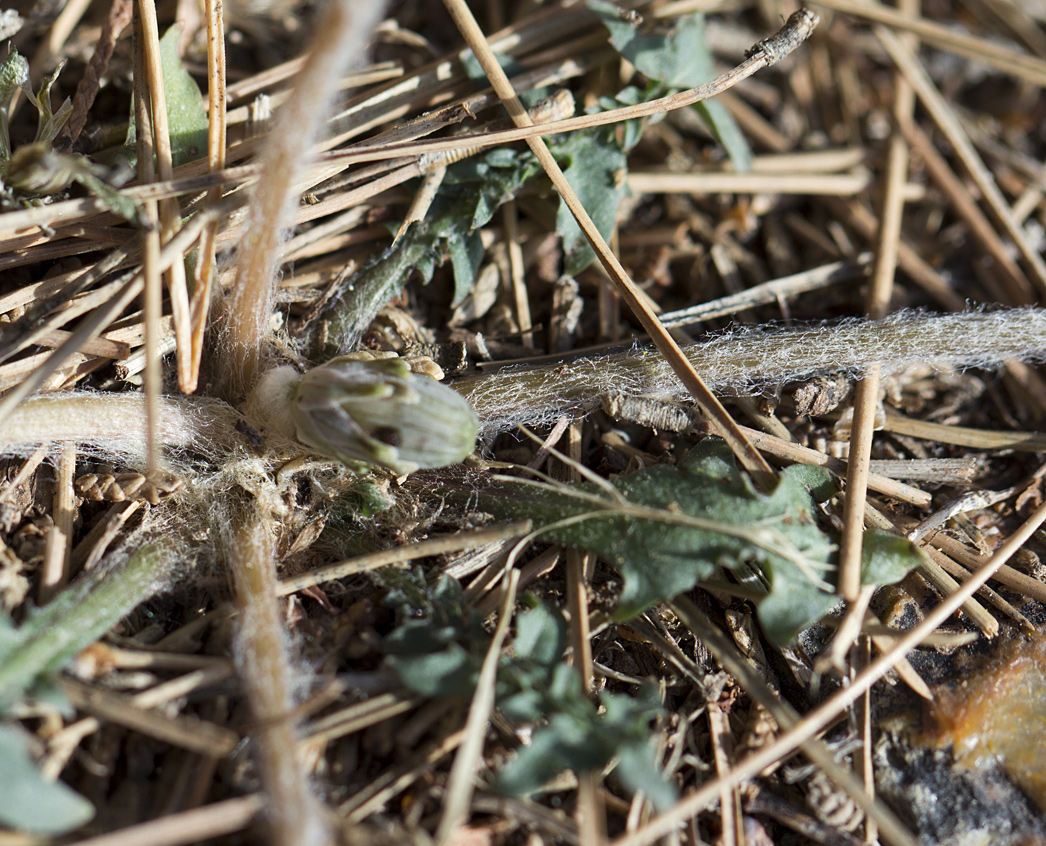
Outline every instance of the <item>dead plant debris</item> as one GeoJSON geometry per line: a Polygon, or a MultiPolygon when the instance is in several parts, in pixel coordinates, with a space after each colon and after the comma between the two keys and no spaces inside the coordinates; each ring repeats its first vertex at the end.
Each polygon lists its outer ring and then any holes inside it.
{"type": "Polygon", "coordinates": [[[1026,759],[1029,710],[1002,711],[998,699],[1042,698],[1046,571],[1041,564],[1045,435],[1046,182],[1046,13],[1023,0],[780,3],[724,2],[395,3],[87,3],[20,0],[0,18],[0,279],[0,839],[16,842],[136,843],[705,844],[1028,842],[1046,836],[1040,779],[1026,759]]]}

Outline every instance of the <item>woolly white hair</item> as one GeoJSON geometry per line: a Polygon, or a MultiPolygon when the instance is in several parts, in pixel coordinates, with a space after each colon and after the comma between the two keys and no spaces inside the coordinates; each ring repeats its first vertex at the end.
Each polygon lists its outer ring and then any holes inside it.
{"type": "MultiPolygon", "coordinates": [[[[857,319],[790,330],[758,328],[731,331],[683,349],[693,365],[713,390],[740,394],[837,370],[859,377],[870,363],[880,362],[884,373],[893,373],[918,363],[940,368],[995,368],[1007,360],[1046,361],[1046,309],[1028,308],[935,315],[904,310],[880,322],[857,319]]],[[[481,437],[487,438],[520,425],[541,425],[565,416],[582,416],[608,395],[672,402],[686,401],[687,393],[665,360],[656,351],[635,349],[619,354],[573,360],[542,368],[512,368],[451,383],[473,406],[481,422],[481,437]]],[[[42,395],[29,399],[6,421],[0,434],[0,454],[28,454],[39,445],[71,442],[90,455],[120,459],[135,467],[143,464],[146,446],[145,399],[141,393],[106,394],[77,391],[42,395]]],[[[219,461],[242,448],[243,436],[234,429],[241,416],[227,404],[214,399],[163,397],[156,431],[163,446],[219,461]]],[[[262,379],[253,404],[266,410],[252,423],[266,427],[266,438],[286,439],[280,424],[279,398],[291,396],[287,386],[299,377],[291,368],[278,368],[262,379]]]]}
{"type": "MultiPolygon", "coordinates": [[[[733,330],[683,349],[697,372],[714,391],[742,394],[836,370],[859,377],[871,363],[880,362],[884,373],[895,373],[920,362],[938,368],[995,368],[1008,359],[1046,361],[1046,310],[1029,308],[992,311],[975,311],[937,316],[905,310],[879,322],[857,319],[790,330],[760,328],[733,330]]],[[[466,396],[481,419],[481,437],[489,437],[522,424],[534,426],[549,423],[563,416],[580,416],[598,405],[601,398],[612,393],[629,398],[676,402],[686,400],[687,392],[664,358],[654,350],[634,349],[624,353],[575,360],[540,369],[508,368],[489,375],[462,380],[452,385],[466,396]]]]}

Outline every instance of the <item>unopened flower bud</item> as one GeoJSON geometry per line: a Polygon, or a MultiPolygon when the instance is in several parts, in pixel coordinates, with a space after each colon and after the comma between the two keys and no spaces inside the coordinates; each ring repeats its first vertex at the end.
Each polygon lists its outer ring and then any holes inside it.
{"type": "Polygon", "coordinates": [[[295,391],[292,414],[298,440],[319,452],[347,463],[362,462],[381,465],[397,473],[408,473],[418,469],[438,467],[461,461],[473,450],[478,430],[478,420],[468,402],[452,389],[427,377],[414,375],[401,359],[364,361],[342,358],[305,372],[295,391]]]}

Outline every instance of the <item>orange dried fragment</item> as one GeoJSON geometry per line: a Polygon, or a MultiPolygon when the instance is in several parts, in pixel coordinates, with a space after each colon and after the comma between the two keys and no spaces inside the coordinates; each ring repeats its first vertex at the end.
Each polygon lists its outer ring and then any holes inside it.
{"type": "Polygon", "coordinates": [[[993,759],[999,762],[1013,781],[1046,810],[1046,694],[1046,638],[1016,640],[1001,648],[997,654],[957,685],[934,690],[936,702],[929,707],[928,728],[923,738],[931,745],[941,748],[951,745],[956,762],[967,768],[981,768],[993,759]]]}

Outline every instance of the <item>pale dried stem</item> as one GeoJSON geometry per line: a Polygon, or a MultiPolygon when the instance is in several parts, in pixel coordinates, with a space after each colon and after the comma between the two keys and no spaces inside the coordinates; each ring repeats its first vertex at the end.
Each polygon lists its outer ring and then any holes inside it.
{"type": "MultiPolygon", "coordinates": [[[[718,702],[709,701],[706,705],[710,741],[712,748],[712,756],[716,772],[720,777],[729,771],[731,764],[732,738],[730,734],[729,722],[718,702]]],[[[719,840],[720,846],[738,846],[741,836],[741,808],[738,784],[731,785],[724,782],[719,797],[721,835],[719,840]]]]}
{"type": "Polygon", "coordinates": [[[98,687],[93,687],[73,678],[63,678],[60,683],[62,692],[74,707],[101,720],[128,728],[165,743],[200,754],[215,754],[225,757],[240,743],[240,736],[233,730],[188,714],[171,715],[163,711],[144,707],[133,697],[98,687]]]}
{"type": "MultiPolygon", "coordinates": [[[[226,162],[227,130],[227,108],[224,9],[222,0],[206,0],[208,89],[208,170],[213,173],[224,169],[226,162]]],[[[194,384],[198,382],[204,335],[208,320],[215,269],[215,244],[218,232],[218,224],[217,220],[203,230],[196,272],[195,289],[190,306],[190,315],[192,327],[191,344],[190,381],[194,384]]],[[[206,202],[211,205],[221,200],[222,188],[217,186],[208,191],[206,202]]]]}
{"type": "MultiPolygon", "coordinates": [[[[160,54],[159,33],[154,0],[139,0],[137,7],[142,34],[141,45],[145,69],[145,81],[148,86],[149,122],[156,160],[156,167],[160,180],[167,181],[173,178],[172,152],[165,91],[160,54]]],[[[189,322],[187,286],[183,262],[173,262],[166,271],[175,333],[178,341],[177,354],[179,388],[186,393],[193,393],[196,384],[190,380],[191,329],[189,322]]],[[[181,225],[180,208],[173,199],[163,199],[158,204],[160,229],[159,236],[165,244],[175,236],[181,225]]],[[[158,175],[154,171],[151,153],[145,163],[139,158],[139,179],[143,182],[151,182],[158,175]]],[[[146,127],[136,123],[136,130],[140,136],[146,131],[146,127]]]]}
{"type": "Polygon", "coordinates": [[[1007,449],[1030,452],[1046,452],[1046,434],[1034,432],[988,430],[957,426],[907,418],[894,411],[888,411],[883,431],[899,434],[936,442],[979,449],[1007,449]]]}
{"type": "Polygon", "coordinates": [[[380,3],[354,3],[349,0],[335,0],[326,7],[319,21],[304,65],[296,80],[295,95],[284,104],[263,153],[261,176],[252,196],[248,230],[240,245],[238,270],[226,317],[222,372],[225,396],[238,399],[245,395],[261,368],[267,342],[283,231],[290,223],[298,197],[296,188],[306,170],[307,157],[302,152],[313,149],[337,89],[333,83],[347,67],[362,62],[367,42],[381,14],[380,3]]]}
{"type": "MultiPolygon", "coordinates": [[[[142,202],[142,212],[149,228],[143,235],[141,262],[142,260],[145,365],[143,375],[146,401],[147,465],[150,476],[157,472],[161,458],[161,445],[156,437],[159,415],[159,396],[162,389],[162,363],[159,351],[159,322],[162,316],[162,271],[160,267],[161,241],[158,204],[154,199],[142,202]]],[[[140,2],[135,2],[133,16],[133,71],[137,169],[139,182],[152,182],[156,177],[154,157],[156,139],[153,131],[152,86],[146,83],[150,76],[147,67],[148,49],[140,2]]]]}

